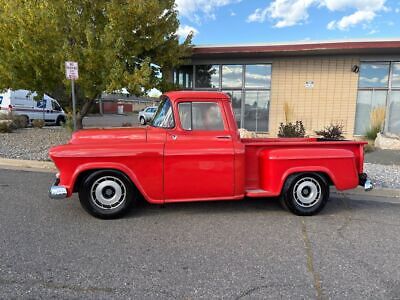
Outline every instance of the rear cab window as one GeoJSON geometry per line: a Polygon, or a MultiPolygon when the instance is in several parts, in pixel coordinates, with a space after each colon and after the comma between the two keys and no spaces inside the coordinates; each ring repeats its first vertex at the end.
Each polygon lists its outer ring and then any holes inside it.
{"type": "Polygon", "coordinates": [[[224,125],[223,119],[220,106],[214,102],[182,102],[178,104],[179,116],[182,128],[182,129],[190,131],[220,131],[225,130],[224,125]]]}

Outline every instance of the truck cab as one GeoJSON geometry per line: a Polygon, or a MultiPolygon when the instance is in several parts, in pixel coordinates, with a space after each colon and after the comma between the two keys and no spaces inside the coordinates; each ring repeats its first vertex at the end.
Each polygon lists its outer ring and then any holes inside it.
{"type": "Polygon", "coordinates": [[[329,197],[329,185],[335,185],[338,190],[352,189],[361,184],[370,184],[363,172],[363,142],[345,141],[326,141],[313,138],[284,139],[280,138],[244,139],[240,138],[229,97],[223,93],[182,91],[164,94],[152,122],[146,128],[126,129],[97,129],[77,131],[67,145],[58,146],[50,150],[50,156],[60,171],[56,184],[50,190],[51,198],[66,198],[77,192],[84,208],[96,217],[106,218],[120,216],[135,202],[139,195],[151,203],[161,204],[175,202],[245,199],[253,197],[277,197],[284,207],[298,215],[310,215],[318,213],[325,205],[329,197]]]}

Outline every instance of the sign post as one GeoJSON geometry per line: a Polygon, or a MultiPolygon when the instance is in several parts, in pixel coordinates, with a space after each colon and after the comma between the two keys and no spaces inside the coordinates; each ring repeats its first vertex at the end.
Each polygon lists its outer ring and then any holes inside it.
{"type": "Polygon", "coordinates": [[[76,105],[75,94],[74,81],[78,79],[79,78],[78,71],[78,64],[77,62],[67,61],[66,63],[65,61],[66,77],[67,79],[71,80],[71,91],[72,97],[73,117],[73,130],[76,131],[76,105]]]}

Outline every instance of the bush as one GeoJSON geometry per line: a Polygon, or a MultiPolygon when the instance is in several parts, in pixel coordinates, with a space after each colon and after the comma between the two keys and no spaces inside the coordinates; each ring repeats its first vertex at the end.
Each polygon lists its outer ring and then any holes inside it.
{"type": "Polygon", "coordinates": [[[365,135],[368,140],[375,140],[377,136],[377,135],[381,130],[381,126],[371,126],[370,129],[367,130],[365,135]]]}
{"type": "Polygon", "coordinates": [[[68,113],[66,116],[65,121],[63,124],[62,122],[62,126],[70,132],[73,132],[73,120],[72,113],[68,113]]]}
{"type": "Polygon", "coordinates": [[[315,131],[315,132],[317,135],[327,139],[336,140],[340,140],[344,139],[343,132],[343,128],[345,127],[341,124],[330,124],[330,125],[325,127],[324,129],[319,131],[315,131]]]}
{"type": "Polygon", "coordinates": [[[32,121],[32,126],[35,128],[43,128],[45,124],[45,121],[40,119],[36,119],[32,121]]]}
{"type": "Polygon", "coordinates": [[[11,122],[3,121],[1,122],[0,123],[0,133],[11,133],[12,131],[12,129],[11,122]]]}
{"type": "Polygon", "coordinates": [[[305,129],[303,124],[302,121],[296,121],[296,123],[291,123],[291,122],[284,124],[285,123],[280,123],[278,137],[286,137],[290,138],[299,137],[304,137],[305,135],[305,129]]]}
{"type": "Polygon", "coordinates": [[[12,118],[12,122],[15,129],[24,128],[26,128],[28,125],[28,121],[27,117],[23,116],[15,116],[12,118]]]}

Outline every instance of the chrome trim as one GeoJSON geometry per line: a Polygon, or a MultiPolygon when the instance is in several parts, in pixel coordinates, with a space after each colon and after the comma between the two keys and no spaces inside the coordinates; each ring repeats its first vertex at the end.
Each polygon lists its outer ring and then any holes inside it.
{"type": "Polygon", "coordinates": [[[61,186],[54,185],[50,187],[49,192],[49,197],[52,199],[63,199],[67,197],[67,190],[65,187],[61,186]]]}
{"type": "Polygon", "coordinates": [[[370,179],[366,179],[365,183],[364,184],[364,190],[367,191],[371,191],[374,187],[374,186],[370,179]]]}

